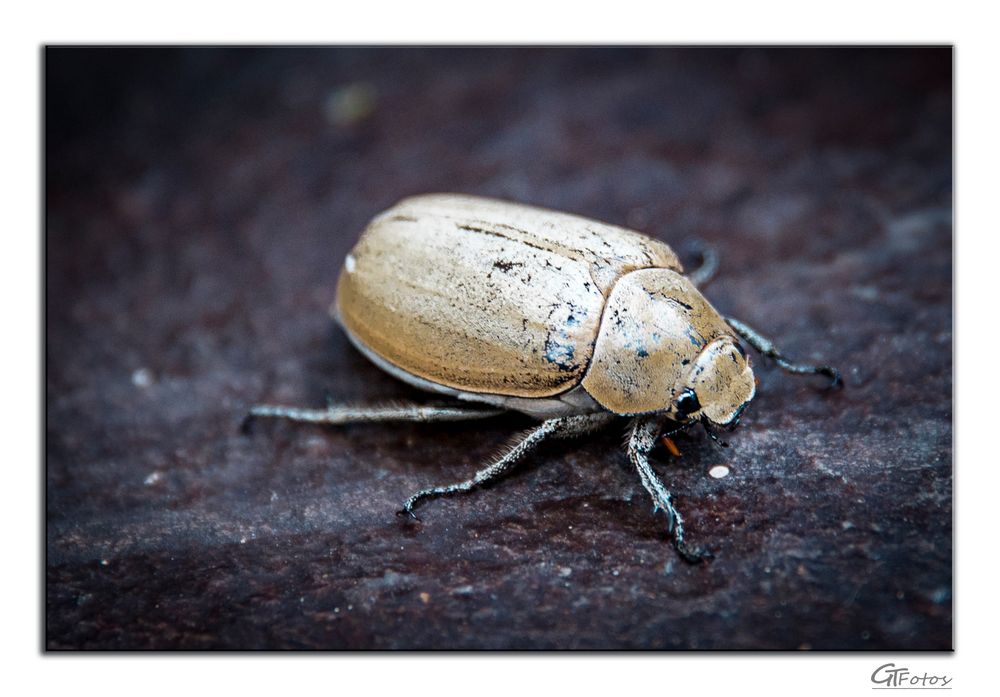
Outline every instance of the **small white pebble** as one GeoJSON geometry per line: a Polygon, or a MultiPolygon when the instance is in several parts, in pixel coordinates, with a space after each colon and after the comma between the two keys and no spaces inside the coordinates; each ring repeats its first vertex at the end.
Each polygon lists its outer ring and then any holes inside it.
{"type": "Polygon", "coordinates": [[[147,487],[155,484],[161,480],[162,474],[158,471],[154,471],[147,476],[144,480],[144,483],[147,487]]]}
{"type": "Polygon", "coordinates": [[[559,575],[564,578],[569,577],[572,573],[572,569],[568,567],[562,567],[559,571],[559,575]]]}
{"type": "Polygon", "coordinates": [[[614,570],[612,573],[613,576],[619,576],[619,572],[618,570],[614,570]]]}
{"type": "Polygon", "coordinates": [[[110,562],[106,559],[102,559],[101,558],[100,563],[103,566],[107,566],[109,563],[110,562]]]}
{"type": "Polygon", "coordinates": [[[247,538],[242,536],[239,542],[240,544],[244,544],[247,542],[247,538]]]}
{"type": "Polygon", "coordinates": [[[140,388],[146,388],[152,385],[154,380],[152,372],[146,368],[141,368],[133,371],[131,378],[133,385],[140,388]]]}
{"type": "Polygon", "coordinates": [[[279,497],[278,496],[277,492],[273,491],[272,490],[270,497],[270,501],[272,502],[277,501],[279,497]]]}
{"type": "Polygon", "coordinates": [[[716,465],[709,470],[709,475],[714,478],[719,479],[723,478],[729,475],[730,472],[729,468],[723,465],[716,465]]]}

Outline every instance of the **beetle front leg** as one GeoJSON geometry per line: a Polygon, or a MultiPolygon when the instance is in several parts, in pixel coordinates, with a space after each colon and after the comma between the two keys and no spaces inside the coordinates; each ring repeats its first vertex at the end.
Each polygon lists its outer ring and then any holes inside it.
{"type": "Polygon", "coordinates": [[[271,405],[258,405],[251,408],[244,422],[244,430],[253,419],[259,417],[280,418],[292,421],[331,425],[340,425],[352,423],[403,422],[461,421],[493,417],[505,412],[501,409],[460,405],[439,405],[393,404],[374,406],[357,406],[330,404],[326,409],[309,409],[271,405]]]}
{"type": "Polygon", "coordinates": [[[791,361],[783,356],[771,340],[761,334],[745,323],[732,317],[726,317],[725,320],[731,328],[761,354],[772,359],[786,372],[794,374],[819,374],[824,375],[831,379],[830,388],[840,387],[842,383],[840,372],[832,366],[802,364],[791,361]]]}
{"type": "Polygon", "coordinates": [[[398,514],[417,518],[413,511],[418,504],[428,499],[467,491],[494,481],[502,477],[547,438],[572,438],[594,431],[610,423],[616,417],[606,413],[598,413],[549,419],[529,431],[506,452],[489,465],[476,473],[472,478],[450,485],[429,488],[417,492],[406,501],[398,514]]]}
{"type": "Polygon", "coordinates": [[[635,418],[630,429],[627,450],[629,459],[638,471],[643,485],[653,499],[655,512],[662,510],[668,518],[668,532],[672,533],[676,549],[685,560],[691,563],[696,563],[712,557],[711,553],[699,547],[689,548],[684,538],[683,519],[673,503],[671,494],[657,477],[648,460],[648,454],[656,444],[661,431],[662,419],[656,416],[635,418]]]}

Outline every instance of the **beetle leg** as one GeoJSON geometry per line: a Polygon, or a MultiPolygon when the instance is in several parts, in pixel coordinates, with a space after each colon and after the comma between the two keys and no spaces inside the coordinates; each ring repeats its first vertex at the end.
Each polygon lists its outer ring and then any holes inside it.
{"type": "Polygon", "coordinates": [[[256,417],[284,418],[293,421],[332,425],[394,421],[415,421],[419,422],[442,421],[456,421],[486,418],[502,414],[506,410],[458,405],[391,404],[378,406],[356,406],[329,404],[326,409],[309,409],[270,405],[258,405],[251,408],[244,422],[244,429],[249,426],[249,422],[256,417]]]}
{"type": "Polygon", "coordinates": [[[831,381],[830,388],[842,386],[842,379],[839,371],[834,367],[822,365],[810,365],[793,362],[783,356],[771,340],[765,337],[744,322],[731,317],[726,317],[725,320],[731,328],[761,354],[772,359],[785,371],[794,374],[819,374],[827,376],[831,381]]]}
{"type": "Polygon", "coordinates": [[[508,472],[521,460],[547,438],[570,438],[580,436],[609,424],[616,417],[608,412],[548,419],[529,431],[508,450],[489,465],[479,471],[470,479],[449,485],[429,488],[419,491],[406,500],[398,514],[407,515],[416,519],[413,509],[424,500],[466,491],[492,482],[500,478],[508,472]]]}
{"type": "Polygon", "coordinates": [[[671,494],[657,477],[648,460],[648,455],[655,445],[661,429],[661,417],[652,416],[638,418],[633,421],[629,433],[627,449],[629,459],[637,469],[643,485],[654,501],[654,512],[662,510],[668,518],[668,531],[673,534],[675,547],[683,558],[690,563],[696,563],[712,556],[708,551],[698,547],[690,548],[685,541],[683,520],[673,503],[671,494]]]}
{"type": "Polygon", "coordinates": [[[700,257],[700,266],[687,274],[688,279],[697,287],[701,287],[707,284],[714,278],[719,266],[719,258],[715,249],[708,245],[699,243],[697,247],[697,252],[700,257]]]}

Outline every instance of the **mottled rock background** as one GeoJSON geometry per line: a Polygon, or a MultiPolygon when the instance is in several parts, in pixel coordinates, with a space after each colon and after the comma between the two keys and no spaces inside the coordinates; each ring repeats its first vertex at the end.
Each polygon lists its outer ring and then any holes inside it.
{"type": "Polygon", "coordinates": [[[46,274],[46,646],[50,648],[424,648],[949,649],[952,642],[952,57],[951,49],[803,49],[59,49],[45,50],[46,274]],[[516,415],[469,425],[310,427],[261,422],[249,436],[238,431],[247,404],[262,401],[321,406],[325,392],[355,402],[425,397],[379,372],[352,349],[325,314],[343,257],[368,219],[406,194],[453,190],[520,200],[630,225],[686,250],[690,239],[707,240],[722,253],[720,276],[706,293],[718,307],[772,334],[790,355],[841,366],[847,389],[831,394],[756,360],[762,385],[729,449],[720,449],[698,433],[678,438],[682,459],[658,450],[656,465],[687,517],[690,537],[716,551],[715,561],[696,567],[680,562],[637,477],[620,452],[621,431],[546,448],[506,481],[484,492],[427,505],[419,525],[396,518],[398,504],[417,488],[465,477],[529,420],[516,415]],[[718,480],[707,473],[722,463],[732,472],[718,480]]]}

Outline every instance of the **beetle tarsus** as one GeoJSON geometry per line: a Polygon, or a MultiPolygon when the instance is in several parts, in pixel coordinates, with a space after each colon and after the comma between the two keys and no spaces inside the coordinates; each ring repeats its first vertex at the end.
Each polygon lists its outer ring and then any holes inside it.
{"type": "Polygon", "coordinates": [[[790,360],[781,353],[772,341],[742,321],[731,317],[726,317],[725,320],[733,330],[763,356],[774,360],[777,365],[787,373],[801,375],[817,374],[827,376],[831,381],[829,388],[834,389],[843,385],[841,374],[836,368],[829,366],[798,363],[790,360]]]}
{"type": "Polygon", "coordinates": [[[662,511],[667,519],[667,530],[673,537],[675,547],[682,558],[689,563],[697,563],[712,557],[710,553],[698,547],[689,547],[685,541],[683,519],[675,507],[670,493],[659,480],[649,463],[648,455],[655,445],[660,431],[661,418],[655,416],[638,418],[633,421],[630,431],[627,449],[629,458],[638,471],[643,485],[653,499],[655,512],[662,511]]]}

